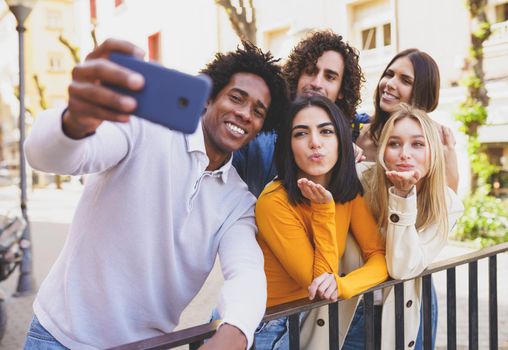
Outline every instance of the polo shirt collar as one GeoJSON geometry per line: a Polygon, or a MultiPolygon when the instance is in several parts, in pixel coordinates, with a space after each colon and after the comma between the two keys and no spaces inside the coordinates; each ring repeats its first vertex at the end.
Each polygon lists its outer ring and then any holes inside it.
{"type": "MultiPolygon", "coordinates": [[[[204,156],[202,157],[208,165],[209,161],[206,152],[205,142],[204,139],[204,135],[201,122],[200,122],[196,130],[193,134],[189,134],[185,135],[187,146],[187,152],[191,153],[194,152],[198,152],[204,156]]],[[[225,183],[227,183],[228,176],[232,166],[232,161],[233,155],[231,154],[228,161],[224,165],[218,169],[210,173],[221,177],[222,181],[225,183]]]]}

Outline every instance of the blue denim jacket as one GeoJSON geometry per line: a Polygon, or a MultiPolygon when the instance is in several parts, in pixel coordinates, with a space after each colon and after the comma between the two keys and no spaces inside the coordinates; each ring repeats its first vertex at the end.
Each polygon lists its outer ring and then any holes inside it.
{"type": "Polygon", "coordinates": [[[240,176],[248,186],[251,193],[258,197],[264,188],[277,174],[274,161],[274,151],[277,134],[273,131],[270,132],[263,132],[241,149],[235,152],[233,156],[233,164],[240,176]]]}

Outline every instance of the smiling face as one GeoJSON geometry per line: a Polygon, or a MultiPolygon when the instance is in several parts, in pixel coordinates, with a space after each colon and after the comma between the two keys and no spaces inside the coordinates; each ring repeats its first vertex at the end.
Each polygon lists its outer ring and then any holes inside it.
{"type": "Polygon", "coordinates": [[[252,73],[236,73],[231,78],[229,83],[221,90],[213,101],[209,101],[202,123],[207,154],[211,162],[223,158],[222,162],[229,157],[231,153],[239,149],[255,137],[262,128],[271,100],[269,88],[262,78],[252,73]]]}
{"type": "Polygon", "coordinates": [[[412,171],[417,170],[420,174],[420,180],[417,185],[417,190],[422,179],[426,176],[429,171],[430,157],[428,142],[425,137],[421,126],[419,122],[413,118],[409,117],[405,117],[396,121],[392,130],[388,136],[386,147],[384,151],[384,162],[388,170],[401,171],[412,171]]]}
{"type": "Polygon", "coordinates": [[[415,78],[413,66],[409,58],[406,56],[397,59],[389,66],[380,81],[378,85],[380,100],[380,107],[384,112],[391,113],[396,110],[396,105],[402,102],[410,103],[412,95],[413,86],[415,78]]]}
{"type": "Polygon", "coordinates": [[[299,111],[295,116],[292,123],[291,138],[291,147],[296,164],[299,169],[298,174],[298,179],[303,177],[327,187],[329,181],[331,172],[338,159],[338,141],[335,128],[328,114],[322,108],[315,106],[309,106],[299,111]]]}
{"type": "Polygon", "coordinates": [[[299,96],[305,96],[318,94],[326,97],[334,102],[341,97],[340,91],[344,72],[344,61],[342,55],[335,51],[325,51],[318,59],[315,66],[310,66],[302,72],[298,81],[296,94],[299,96]]]}

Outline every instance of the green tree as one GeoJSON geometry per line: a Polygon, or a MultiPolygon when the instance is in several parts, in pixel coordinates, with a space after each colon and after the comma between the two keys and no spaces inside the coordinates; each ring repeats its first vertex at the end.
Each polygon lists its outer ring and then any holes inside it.
{"type": "Polygon", "coordinates": [[[491,34],[490,25],[486,16],[485,7],[487,4],[487,0],[468,0],[466,4],[470,14],[472,28],[470,37],[471,41],[471,45],[469,51],[469,56],[466,60],[466,76],[461,82],[467,89],[467,96],[465,101],[460,104],[459,110],[456,114],[456,119],[461,122],[461,131],[467,135],[468,139],[468,153],[471,164],[471,180],[472,192],[476,191],[477,187],[487,185],[492,174],[498,171],[498,168],[490,163],[478,138],[478,128],[486,124],[488,115],[487,110],[489,99],[486,87],[485,88],[483,61],[484,61],[483,48],[483,44],[491,34]]]}
{"type": "Polygon", "coordinates": [[[478,128],[487,123],[489,98],[485,85],[483,64],[484,60],[483,45],[491,34],[491,28],[487,18],[485,8],[488,0],[468,0],[466,4],[470,15],[472,27],[470,38],[471,44],[466,64],[466,76],[461,82],[467,89],[467,95],[465,101],[460,104],[456,119],[461,122],[461,131],[467,135],[468,141],[468,153],[471,166],[471,193],[464,202],[465,208],[464,214],[458,221],[456,235],[459,239],[472,240],[479,240],[481,245],[488,245],[495,244],[508,240],[508,208],[501,200],[489,195],[491,187],[489,182],[492,175],[499,171],[499,167],[490,163],[484,148],[478,138],[478,128]]]}

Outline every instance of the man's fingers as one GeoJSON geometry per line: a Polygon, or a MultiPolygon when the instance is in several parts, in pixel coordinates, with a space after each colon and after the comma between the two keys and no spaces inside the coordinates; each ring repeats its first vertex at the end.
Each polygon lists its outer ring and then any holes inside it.
{"type": "Polygon", "coordinates": [[[96,59],[96,60],[85,62],[75,67],[72,72],[73,81],[83,81],[96,82],[98,81],[104,84],[114,85],[120,87],[132,90],[138,90],[142,88],[144,84],[144,79],[142,75],[121,66],[106,59],[96,59]]]}
{"type": "Polygon", "coordinates": [[[85,101],[78,98],[74,98],[70,97],[68,105],[70,115],[77,123],[85,125],[86,124],[100,124],[100,122],[105,120],[119,122],[127,122],[129,119],[129,115],[115,112],[106,108],[85,101]],[[93,121],[94,118],[97,121],[93,121]]]}
{"type": "Polygon", "coordinates": [[[91,105],[95,105],[121,114],[130,114],[136,109],[136,101],[132,96],[122,95],[107,88],[99,85],[87,82],[79,82],[73,81],[69,87],[69,97],[84,101],[85,101],[91,105]]]}
{"type": "Polygon", "coordinates": [[[142,59],[145,54],[144,50],[133,44],[127,41],[118,39],[111,39],[106,40],[87,56],[86,60],[94,59],[99,58],[107,58],[111,52],[115,51],[129,55],[132,55],[138,58],[142,59]]]}

